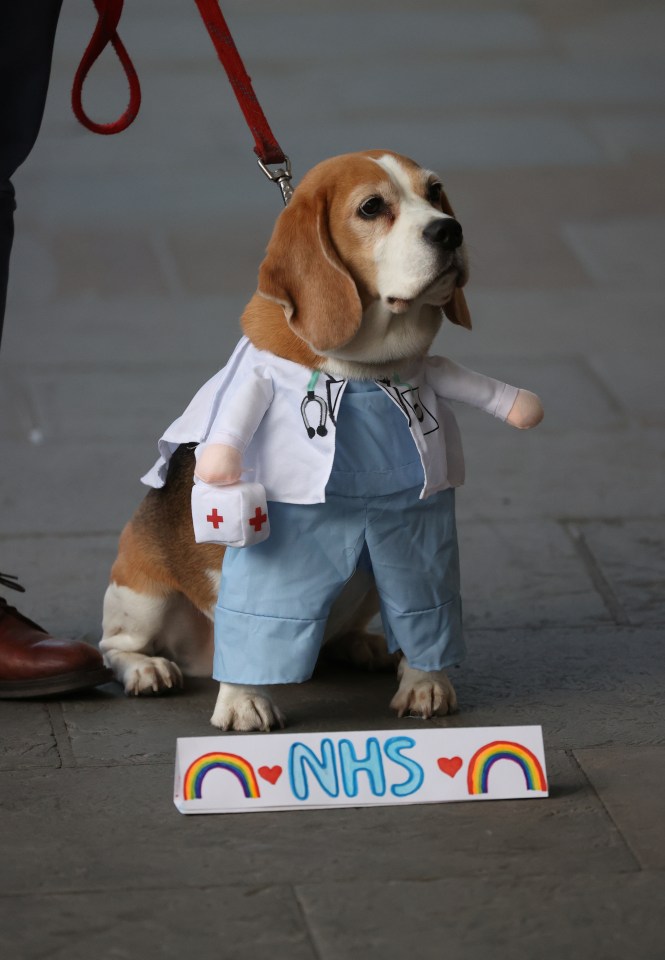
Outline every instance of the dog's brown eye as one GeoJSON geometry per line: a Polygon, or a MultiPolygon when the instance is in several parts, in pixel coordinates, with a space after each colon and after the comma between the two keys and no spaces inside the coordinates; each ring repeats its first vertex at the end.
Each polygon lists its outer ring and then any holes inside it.
{"type": "Polygon", "coordinates": [[[383,199],[378,196],[372,196],[360,204],[358,211],[361,216],[367,219],[373,218],[385,211],[385,205],[383,199]]]}
{"type": "Polygon", "coordinates": [[[442,191],[442,184],[439,182],[433,182],[428,187],[428,199],[430,203],[437,206],[440,204],[442,191]]]}

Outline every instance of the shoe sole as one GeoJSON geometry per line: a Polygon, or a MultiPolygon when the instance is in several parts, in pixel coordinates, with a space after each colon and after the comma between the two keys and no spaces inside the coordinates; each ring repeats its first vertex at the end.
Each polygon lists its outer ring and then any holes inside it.
{"type": "Polygon", "coordinates": [[[91,688],[108,682],[114,679],[112,671],[103,667],[91,671],[70,673],[32,680],[20,681],[0,681],[0,699],[25,699],[64,694],[91,688]]]}

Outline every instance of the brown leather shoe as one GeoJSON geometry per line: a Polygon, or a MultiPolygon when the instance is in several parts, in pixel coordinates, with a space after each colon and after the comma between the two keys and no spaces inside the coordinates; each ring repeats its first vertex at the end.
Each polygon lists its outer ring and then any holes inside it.
{"type": "Polygon", "coordinates": [[[97,649],[84,642],[56,639],[51,636],[41,627],[24,616],[0,597],[0,698],[27,698],[66,693],[93,687],[113,679],[113,673],[103,666],[102,656],[97,649]]]}

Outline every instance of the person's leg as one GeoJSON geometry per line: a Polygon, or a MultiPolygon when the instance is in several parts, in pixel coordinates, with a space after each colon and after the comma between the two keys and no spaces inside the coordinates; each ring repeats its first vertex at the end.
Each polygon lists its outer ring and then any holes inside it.
{"type": "Polygon", "coordinates": [[[9,261],[13,240],[14,231],[13,220],[13,212],[15,208],[14,191],[11,183],[8,179],[0,182],[0,344],[2,339],[8,282],[9,261]]]}
{"type": "Polygon", "coordinates": [[[8,279],[9,261],[13,238],[13,214],[15,207],[15,197],[11,177],[28,156],[35,142],[41,124],[49,81],[54,38],[62,0],[21,0],[17,2],[0,3],[0,341],[2,334],[8,279]]]}
{"type": "MultiPolygon", "coordinates": [[[[30,152],[37,136],[42,119],[49,79],[54,38],[62,0],[16,0],[0,3],[0,340],[2,335],[13,233],[14,192],[11,177],[30,152]]],[[[23,698],[64,693],[97,685],[112,678],[112,674],[103,667],[100,653],[86,643],[54,639],[41,627],[24,616],[0,597],[0,698],[23,698]]],[[[0,575],[0,586],[18,589],[13,577],[0,575]]]]}

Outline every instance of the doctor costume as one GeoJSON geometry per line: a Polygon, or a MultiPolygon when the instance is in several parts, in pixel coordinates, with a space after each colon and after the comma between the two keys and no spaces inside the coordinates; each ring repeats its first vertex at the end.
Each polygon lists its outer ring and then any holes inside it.
{"type": "Polygon", "coordinates": [[[242,338],[225,368],[203,386],[184,413],[159,440],[160,459],[142,481],[156,488],[164,485],[170,457],[181,443],[198,442],[197,454],[208,443],[227,443],[243,453],[243,478],[261,482],[267,491],[271,533],[267,540],[247,548],[226,548],[215,618],[214,679],[237,684],[271,684],[301,682],[310,678],[320,651],[331,606],[345,584],[359,568],[374,574],[388,649],[402,651],[411,667],[430,672],[458,663],[464,655],[453,489],[464,482],[464,465],[459,430],[447,400],[463,401],[506,420],[519,390],[462,367],[443,357],[427,357],[381,381],[348,381],[317,372],[254,347],[247,338],[242,338]]]}

